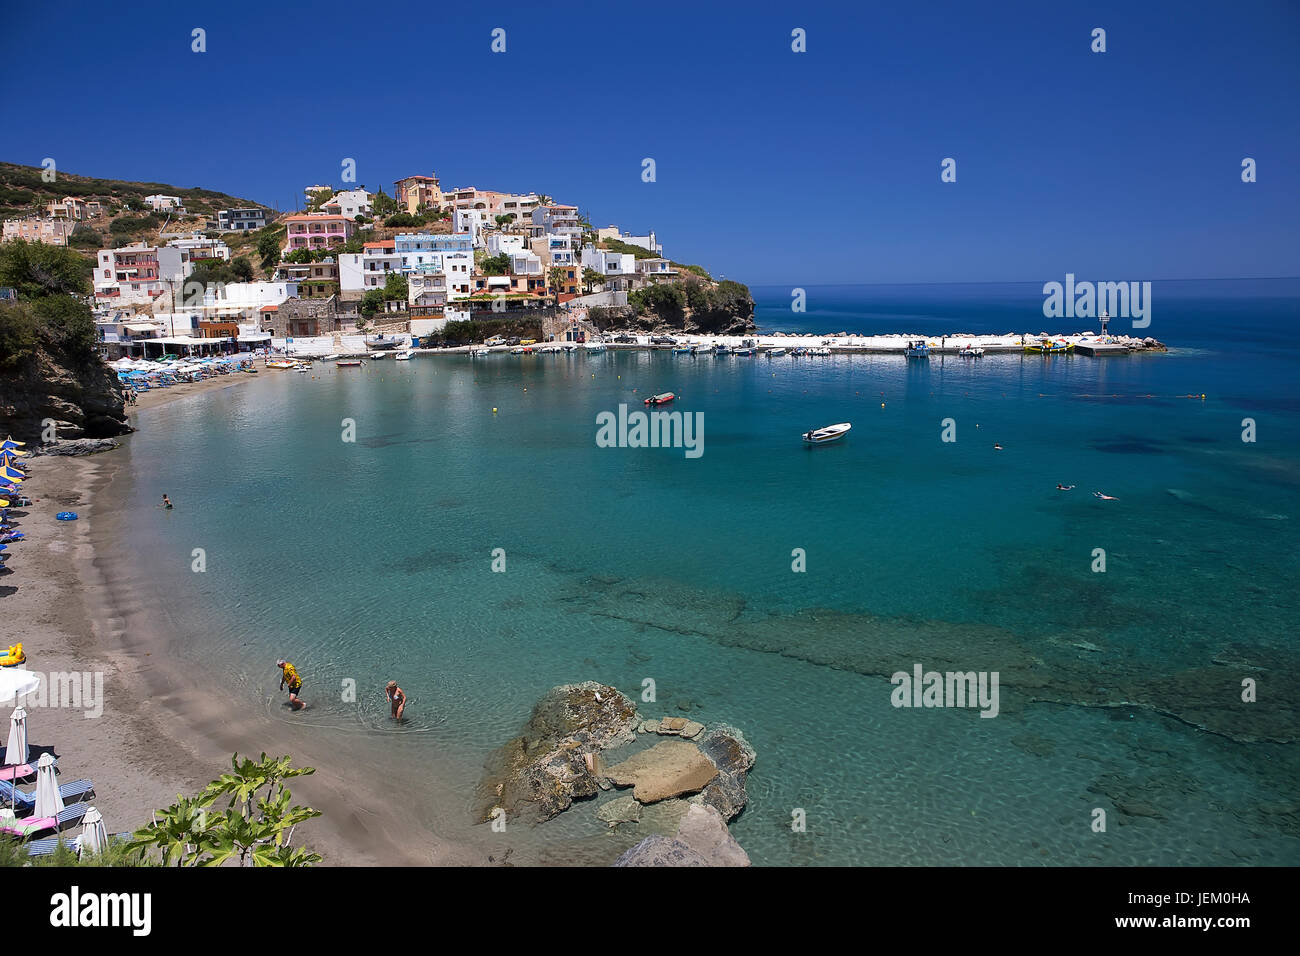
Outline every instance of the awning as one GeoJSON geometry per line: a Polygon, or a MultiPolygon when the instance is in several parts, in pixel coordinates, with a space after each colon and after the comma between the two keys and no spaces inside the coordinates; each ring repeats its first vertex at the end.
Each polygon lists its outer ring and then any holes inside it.
{"type": "Polygon", "coordinates": [[[160,331],[159,326],[150,324],[128,324],[124,326],[128,331],[139,333],[160,331]]]}

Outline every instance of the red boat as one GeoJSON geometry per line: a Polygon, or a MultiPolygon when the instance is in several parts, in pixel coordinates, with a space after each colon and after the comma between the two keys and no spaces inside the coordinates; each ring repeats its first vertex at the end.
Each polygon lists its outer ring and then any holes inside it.
{"type": "Polygon", "coordinates": [[[674,393],[669,392],[656,395],[644,400],[644,404],[649,405],[656,405],[665,404],[671,402],[675,399],[674,393]]]}

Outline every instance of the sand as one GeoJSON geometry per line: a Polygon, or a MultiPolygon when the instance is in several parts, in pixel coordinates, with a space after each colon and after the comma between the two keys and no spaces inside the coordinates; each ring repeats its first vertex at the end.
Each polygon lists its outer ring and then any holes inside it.
{"type": "MultiPolygon", "coordinates": [[[[315,766],[318,773],[289,782],[296,801],[320,809],[324,815],[299,828],[293,842],[323,854],[327,865],[487,864],[487,851],[442,840],[416,817],[399,797],[430,786],[400,766],[332,754],[337,737],[295,722],[290,714],[260,713],[204,675],[183,669],[166,650],[176,636],[169,631],[166,610],[143,581],[130,555],[119,548],[116,529],[125,516],[114,512],[112,487],[127,462],[125,451],[112,451],[85,458],[33,457],[23,491],[34,500],[32,507],[10,511],[27,538],[10,546],[9,570],[0,574],[0,608],[9,624],[6,644],[21,638],[29,656],[28,668],[41,673],[87,671],[103,675],[103,714],[88,718],[86,707],[27,706],[30,743],[55,752],[63,781],[87,777],[95,783],[95,804],[111,832],[130,831],[148,823],[152,810],[170,805],[178,793],[192,795],[229,767],[230,754],[293,754],[295,766],[315,766]],[[60,523],[53,515],[76,510],[80,520],[60,523]]],[[[161,404],[252,379],[245,373],[143,394],[138,407],[161,404]]]]}

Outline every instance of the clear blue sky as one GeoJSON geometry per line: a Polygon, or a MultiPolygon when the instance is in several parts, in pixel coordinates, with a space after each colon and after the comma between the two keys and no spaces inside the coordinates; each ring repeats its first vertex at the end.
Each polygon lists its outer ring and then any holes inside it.
{"type": "Polygon", "coordinates": [[[4,12],[5,54],[0,61],[0,159],[35,165],[48,156],[71,173],[214,188],[284,208],[309,183],[338,184],[343,157],[357,159],[359,183],[388,190],[399,176],[435,171],[444,185],[545,192],[587,210],[595,224],[657,231],[668,255],[752,284],[1006,280],[1203,278],[1300,274],[1300,5],[1291,0],[1237,2],[1005,3],[941,2],[891,4],[537,3],[217,3],[198,5],[141,1],[122,8],[103,4],[17,5],[4,12]],[[1242,184],[1239,164],[1248,155],[1258,162],[1258,183],[1242,184]],[[940,161],[957,159],[957,183],[940,183],[940,161]],[[1107,30],[1107,53],[1090,52],[1092,28],[1107,30]],[[791,29],[806,29],[808,53],[791,52],[791,29]],[[193,27],[207,30],[207,53],[190,52],[193,27]],[[505,54],[489,51],[494,27],[507,30],[505,54]],[[657,183],[640,181],[645,156],[657,163],[657,183]]]}

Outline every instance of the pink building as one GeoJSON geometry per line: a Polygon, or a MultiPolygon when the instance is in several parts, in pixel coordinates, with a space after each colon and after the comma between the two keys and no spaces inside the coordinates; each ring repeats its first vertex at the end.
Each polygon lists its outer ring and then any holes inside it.
{"type": "Polygon", "coordinates": [[[301,214],[285,217],[283,221],[287,224],[288,246],[290,250],[305,248],[313,249],[324,248],[341,244],[352,236],[356,228],[356,222],[339,215],[301,214]]]}

